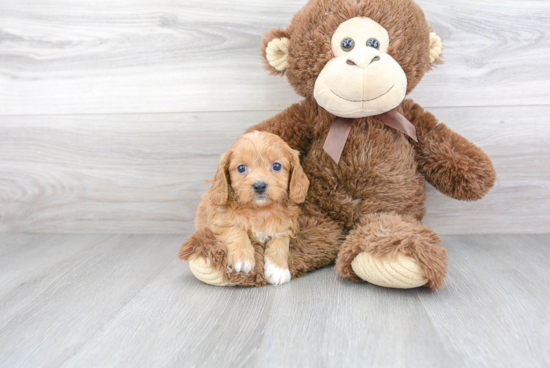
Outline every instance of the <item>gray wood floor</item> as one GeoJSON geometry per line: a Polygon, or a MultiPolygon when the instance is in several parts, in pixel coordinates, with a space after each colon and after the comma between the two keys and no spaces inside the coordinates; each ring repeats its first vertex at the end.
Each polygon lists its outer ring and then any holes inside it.
{"type": "Polygon", "coordinates": [[[438,367],[469,366],[541,367],[550,365],[550,266],[550,235],[467,235],[442,237],[450,259],[448,281],[443,290],[391,290],[344,280],[330,267],[311,273],[284,286],[255,289],[211,287],[194,280],[186,263],[176,260],[176,253],[184,235],[86,235],[0,234],[0,367],[121,367],[238,367],[242,366],[273,367],[377,366],[438,367]]]}

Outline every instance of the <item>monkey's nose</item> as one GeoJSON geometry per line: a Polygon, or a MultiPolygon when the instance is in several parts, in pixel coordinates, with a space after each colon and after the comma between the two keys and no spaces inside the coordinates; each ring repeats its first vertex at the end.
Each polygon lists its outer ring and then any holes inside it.
{"type": "MultiPolygon", "coordinates": [[[[360,62],[358,63],[353,60],[350,58],[346,60],[346,64],[353,66],[364,67],[368,66],[373,63],[380,60],[380,58],[379,56],[375,56],[368,62],[362,63],[360,62]]],[[[366,61],[369,59],[365,60],[366,61]]]]}
{"type": "Polygon", "coordinates": [[[266,183],[261,181],[258,181],[253,184],[253,188],[256,193],[261,194],[265,192],[267,187],[267,185],[266,183]]]}

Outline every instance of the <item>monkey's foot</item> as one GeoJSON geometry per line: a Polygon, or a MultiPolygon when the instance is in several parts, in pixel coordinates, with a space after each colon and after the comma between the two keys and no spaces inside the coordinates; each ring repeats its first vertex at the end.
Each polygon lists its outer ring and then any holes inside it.
{"type": "Polygon", "coordinates": [[[413,218],[392,213],[377,213],[367,215],[362,219],[362,223],[355,229],[349,233],[340,250],[335,268],[342,276],[355,281],[364,281],[384,287],[397,288],[413,288],[424,286],[434,289],[442,287],[447,269],[446,259],[447,255],[446,250],[440,246],[441,240],[433,231],[413,218]]]}
{"type": "Polygon", "coordinates": [[[259,245],[255,245],[254,262],[256,263],[256,267],[248,273],[238,272],[234,272],[227,264],[226,257],[227,251],[225,246],[214,235],[209,228],[200,228],[193,234],[182,244],[178,257],[189,262],[190,269],[195,277],[206,284],[218,286],[230,286],[234,285],[245,286],[254,286],[259,287],[267,284],[267,280],[263,273],[263,247],[259,245]]]}
{"type": "Polygon", "coordinates": [[[382,287],[407,289],[419,287],[425,285],[428,281],[422,268],[412,257],[408,257],[400,253],[398,253],[393,261],[389,255],[379,257],[375,257],[370,253],[366,252],[362,252],[355,257],[351,264],[351,266],[356,275],[363,280],[382,287]]]}
{"type": "Polygon", "coordinates": [[[207,284],[217,286],[229,286],[230,284],[224,280],[223,274],[220,270],[213,267],[212,266],[210,261],[201,257],[197,257],[189,261],[189,266],[194,276],[199,280],[207,284]]]}

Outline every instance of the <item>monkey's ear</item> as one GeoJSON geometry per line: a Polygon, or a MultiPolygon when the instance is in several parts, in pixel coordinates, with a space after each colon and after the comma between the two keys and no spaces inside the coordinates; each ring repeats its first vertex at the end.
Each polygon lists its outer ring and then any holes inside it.
{"type": "Polygon", "coordinates": [[[261,46],[261,51],[264,63],[264,67],[273,75],[283,75],[288,67],[289,65],[287,60],[290,41],[290,35],[285,29],[275,28],[265,34],[261,46]]]}
{"type": "Polygon", "coordinates": [[[436,33],[432,32],[430,32],[430,63],[433,64],[439,59],[442,53],[442,43],[440,38],[436,33]]]}
{"type": "Polygon", "coordinates": [[[212,184],[210,191],[210,198],[213,203],[217,205],[224,205],[228,203],[229,192],[230,188],[228,169],[229,164],[229,160],[231,153],[228,151],[221,156],[221,159],[218,165],[218,168],[214,178],[210,181],[212,184]]]}

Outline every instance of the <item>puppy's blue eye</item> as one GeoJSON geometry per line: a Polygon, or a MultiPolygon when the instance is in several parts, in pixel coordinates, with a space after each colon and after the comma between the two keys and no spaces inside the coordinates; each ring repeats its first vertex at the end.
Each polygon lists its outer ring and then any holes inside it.
{"type": "Polygon", "coordinates": [[[379,43],[378,40],[372,38],[368,40],[366,44],[368,47],[372,47],[376,49],[380,48],[379,47],[379,43]]]}
{"type": "Polygon", "coordinates": [[[242,173],[246,172],[246,167],[245,165],[241,165],[237,167],[237,171],[240,173],[242,173]]]}
{"type": "Polygon", "coordinates": [[[282,169],[282,165],[281,164],[276,162],[277,163],[273,163],[272,167],[273,171],[276,171],[277,172],[281,170],[282,169]]]}

